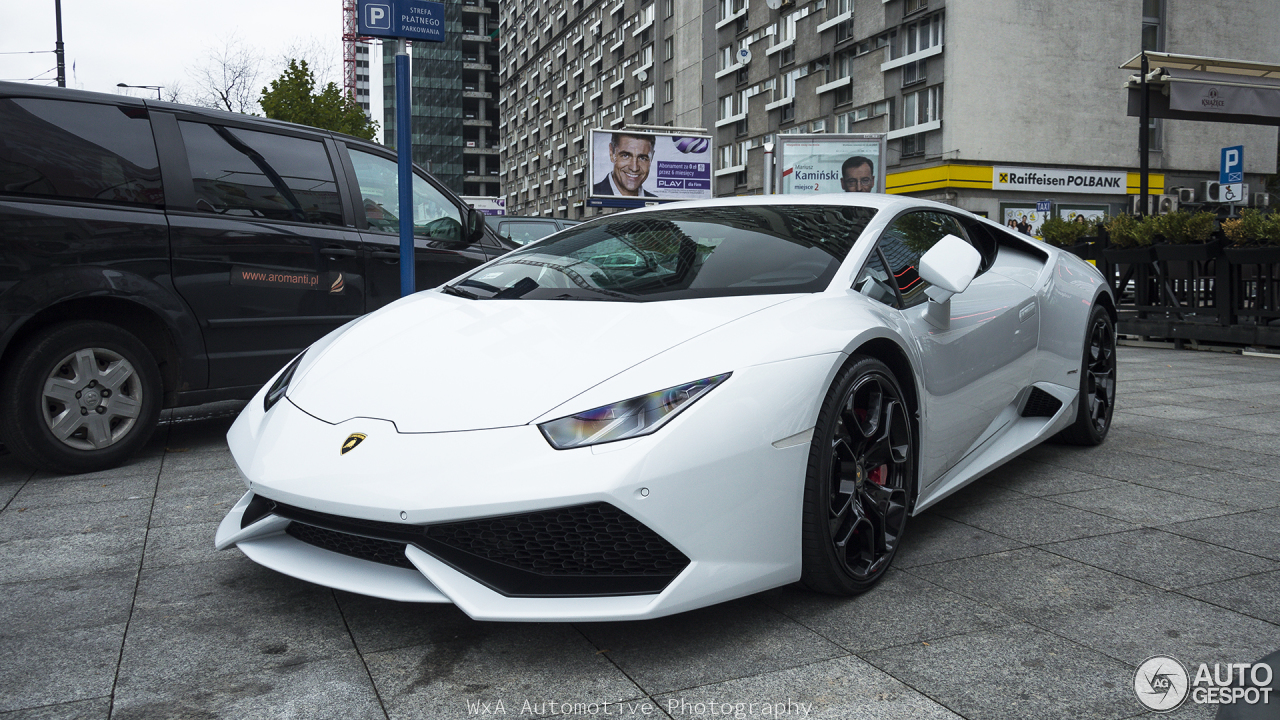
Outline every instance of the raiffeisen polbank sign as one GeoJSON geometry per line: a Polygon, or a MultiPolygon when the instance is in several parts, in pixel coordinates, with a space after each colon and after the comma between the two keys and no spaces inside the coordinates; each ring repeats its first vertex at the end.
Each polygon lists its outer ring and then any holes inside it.
{"type": "Polygon", "coordinates": [[[1002,166],[992,166],[992,188],[996,190],[1023,191],[1046,191],[1099,194],[1122,194],[1126,192],[1127,173],[1123,171],[1105,171],[1086,169],[1056,169],[1002,166]]]}

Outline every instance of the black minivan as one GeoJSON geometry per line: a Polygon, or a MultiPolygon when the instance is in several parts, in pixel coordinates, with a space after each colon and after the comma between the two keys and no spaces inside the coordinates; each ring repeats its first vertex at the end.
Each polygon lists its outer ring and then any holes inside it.
{"type": "MultiPolygon", "coordinates": [[[[119,464],[149,440],[161,409],[250,397],[283,365],[323,334],[400,297],[396,156],[384,147],[341,134],[233,113],[126,97],[0,82],[0,442],[28,464],[60,472],[87,472],[119,464]]],[[[433,287],[513,248],[486,227],[481,215],[416,167],[413,195],[417,289],[433,287]]]]}

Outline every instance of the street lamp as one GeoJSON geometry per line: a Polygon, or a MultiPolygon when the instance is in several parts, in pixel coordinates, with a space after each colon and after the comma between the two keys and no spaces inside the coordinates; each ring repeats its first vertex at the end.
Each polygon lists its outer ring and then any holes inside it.
{"type": "Polygon", "coordinates": [[[154,89],[157,91],[157,99],[162,101],[161,90],[164,86],[145,86],[131,85],[123,83],[117,83],[117,87],[125,88],[154,89]]]}

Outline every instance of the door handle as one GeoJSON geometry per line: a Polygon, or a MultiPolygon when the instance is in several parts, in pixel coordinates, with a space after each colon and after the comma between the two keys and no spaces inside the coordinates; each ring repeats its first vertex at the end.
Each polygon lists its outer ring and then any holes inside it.
{"type": "Polygon", "coordinates": [[[352,257],[356,256],[357,252],[355,249],[344,248],[340,247],[326,247],[323,252],[330,257],[352,257]]]}
{"type": "Polygon", "coordinates": [[[372,258],[379,259],[390,264],[391,263],[398,263],[400,256],[400,252],[380,251],[374,251],[370,254],[372,258]]]}

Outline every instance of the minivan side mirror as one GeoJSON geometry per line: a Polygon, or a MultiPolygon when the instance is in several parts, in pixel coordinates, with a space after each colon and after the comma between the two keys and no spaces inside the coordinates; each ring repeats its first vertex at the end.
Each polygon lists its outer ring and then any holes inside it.
{"type": "Polygon", "coordinates": [[[920,258],[919,275],[931,285],[924,292],[933,302],[943,303],[949,300],[952,295],[963,292],[974,279],[981,264],[982,256],[971,244],[953,234],[948,234],[940,240],[920,258]]]}
{"type": "Polygon", "coordinates": [[[473,208],[468,208],[465,238],[468,243],[473,243],[481,239],[483,235],[485,227],[485,218],[484,214],[473,208]]]}

